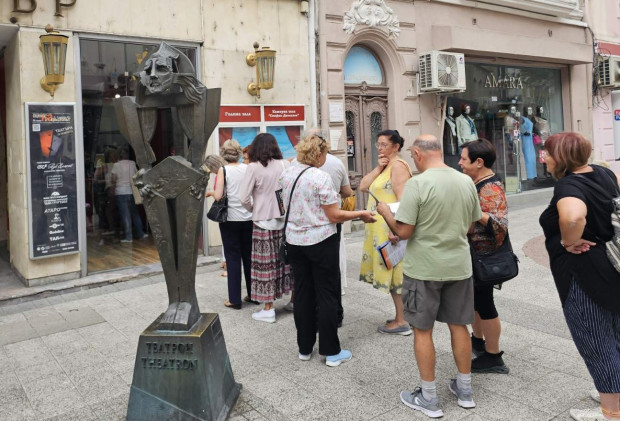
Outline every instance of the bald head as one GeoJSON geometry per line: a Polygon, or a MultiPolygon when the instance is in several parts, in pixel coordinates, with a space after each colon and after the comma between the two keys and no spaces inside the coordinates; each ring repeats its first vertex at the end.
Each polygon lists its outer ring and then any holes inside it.
{"type": "Polygon", "coordinates": [[[418,170],[422,172],[429,168],[446,166],[444,165],[442,151],[442,146],[436,137],[430,134],[422,134],[414,140],[411,150],[412,158],[418,170]]]}
{"type": "Polygon", "coordinates": [[[414,147],[419,149],[422,152],[441,152],[441,144],[436,137],[430,134],[422,134],[416,138],[413,143],[414,147]]]}

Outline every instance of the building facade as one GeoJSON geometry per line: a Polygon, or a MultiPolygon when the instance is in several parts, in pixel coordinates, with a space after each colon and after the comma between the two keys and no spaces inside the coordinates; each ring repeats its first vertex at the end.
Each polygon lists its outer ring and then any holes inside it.
{"type": "Polygon", "coordinates": [[[620,3],[614,0],[593,1],[589,0],[585,2],[585,19],[591,27],[596,40],[595,69],[593,84],[596,90],[593,94],[593,137],[594,149],[593,154],[594,160],[606,162],[616,172],[620,172],[620,3]],[[605,76],[603,72],[608,72],[605,76]]]}
{"type": "MultiPolygon", "coordinates": [[[[592,138],[591,88],[593,41],[583,17],[583,6],[577,0],[499,1],[439,0],[422,1],[318,0],[318,12],[320,72],[320,117],[323,126],[329,125],[331,135],[339,140],[341,149],[347,148],[351,175],[368,173],[377,163],[376,132],[386,128],[397,129],[409,145],[419,133],[430,133],[444,139],[444,156],[449,165],[457,167],[460,144],[469,138],[486,137],[494,143],[498,151],[496,171],[505,181],[507,190],[513,193],[552,185],[552,180],[538,157],[543,142],[550,133],[566,130],[578,131],[592,138]],[[463,54],[464,66],[456,83],[465,82],[465,89],[454,90],[437,89],[429,93],[421,92],[419,58],[432,51],[463,54]],[[359,62],[372,63],[361,68],[359,62]]],[[[433,56],[429,60],[430,66],[445,66],[445,58],[433,56]]]]}
{"type": "MultiPolygon", "coordinates": [[[[196,77],[210,88],[222,88],[222,124],[211,137],[207,154],[217,153],[219,143],[232,134],[244,144],[259,130],[273,132],[283,148],[292,149],[291,143],[312,120],[308,34],[308,19],[298,0],[242,0],[226,1],[204,0],[171,1],[77,0],[70,6],[55,0],[17,0],[0,2],[0,46],[3,50],[0,65],[1,164],[3,171],[0,182],[0,245],[18,276],[28,285],[36,285],[80,277],[95,272],[156,262],[159,258],[151,238],[139,239],[139,232],[131,243],[120,243],[119,211],[110,182],[110,172],[126,149],[133,160],[132,152],[121,133],[112,102],[116,98],[132,94],[141,65],[163,40],[186,54],[196,69],[196,77]],[[39,86],[45,71],[38,40],[47,24],[68,38],[64,83],[58,86],[53,97],[39,86]],[[254,43],[277,50],[274,89],[260,91],[260,98],[249,94],[246,86],[256,79],[256,69],[246,64],[246,56],[254,51],[254,43]],[[62,128],[46,129],[47,125],[36,120],[41,115],[66,120],[62,128]],[[52,176],[49,171],[36,172],[44,160],[55,169],[62,168],[66,172],[52,176]],[[77,232],[76,242],[67,238],[77,232]],[[40,185],[39,174],[47,184],[40,185]]],[[[174,146],[183,134],[176,128],[171,110],[159,110],[152,145],[157,161],[175,153],[174,146]]],[[[206,254],[209,248],[220,244],[218,227],[205,219],[201,247],[206,254]]],[[[143,207],[137,204],[137,217],[146,223],[143,207]]]]}

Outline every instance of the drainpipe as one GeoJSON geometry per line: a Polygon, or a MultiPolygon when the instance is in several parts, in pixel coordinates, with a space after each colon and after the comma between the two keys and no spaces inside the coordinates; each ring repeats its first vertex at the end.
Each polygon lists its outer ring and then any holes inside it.
{"type": "Polygon", "coordinates": [[[311,127],[318,127],[317,104],[317,89],[316,54],[316,0],[309,0],[308,21],[308,43],[309,55],[308,53],[309,61],[309,82],[311,94],[310,96],[311,116],[311,127]]]}

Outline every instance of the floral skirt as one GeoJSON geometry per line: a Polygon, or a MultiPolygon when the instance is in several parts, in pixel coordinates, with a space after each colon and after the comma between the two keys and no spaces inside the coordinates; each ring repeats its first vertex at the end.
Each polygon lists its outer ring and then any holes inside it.
{"type": "Polygon", "coordinates": [[[251,268],[251,296],[252,300],[262,302],[272,302],[286,294],[291,292],[293,285],[293,275],[290,266],[282,263],[278,256],[278,251],[282,240],[283,230],[267,230],[260,228],[254,223],[252,237],[251,268]]]}

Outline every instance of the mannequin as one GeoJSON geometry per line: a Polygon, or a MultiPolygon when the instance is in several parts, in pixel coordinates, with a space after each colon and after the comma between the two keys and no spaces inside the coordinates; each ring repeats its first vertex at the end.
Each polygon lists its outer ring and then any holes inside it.
{"type": "Polygon", "coordinates": [[[459,147],[466,142],[478,139],[477,131],[474,122],[470,116],[471,110],[470,105],[465,105],[461,107],[462,109],[462,114],[456,118],[456,124],[458,143],[459,147]]]}
{"type": "Polygon", "coordinates": [[[526,112],[526,116],[522,116],[519,121],[519,129],[521,136],[521,141],[523,160],[525,167],[525,174],[521,173],[523,178],[524,174],[526,179],[533,179],[537,177],[536,166],[536,152],[534,147],[532,134],[533,128],[533,123],[527,116],[528,111],[532,112],[530,106],[526,112]]]}
{"type": "Polygon", "coordinates": [[[454,116],[454,107],[448,107],[445,122],[444,134],[443,138],[444,148],[444,155],[456,155],[458,151],[457,148],[457,141],[456,122],[454,116]]]}
{"type": "MultiPolygon", "coordinates": [[[[515,139],[514,132],[515,129],[518,129],[518,121],[516,118],[516,106],[512,105],[509,109],[508,113],[505,114],[504,119],[504,139],[508,149],[512,151],[514,150],[513,143],[515,139]]],[[[508,153],[508,160],[511,165],[513,162],[513,153],[508,153]]]]}
{"type": "MultiPolygon", "coordinates": [[[[536,115],[532,118],[533,122],[533,133],[537,134],[542,139],[542,145],[540,145],[540,150],[550,135],[550,131],[549,122],[543,117],[544,113],[544,108],[541,106],[536,106],[536,115]]],[[[550,175],[547,171],[546,164],[543,158],[540,158],[540,162],[542,163],[543,167],[543,173],[544,177],[550,177],[550,175]]]]}
{"type": "Polygon", "coordinates": [[[536,108],[536,116],[533,117],[534,128],[533,129],[533,133],[537,134],[540,136],[543,143],[543,146],[550,134],[550,130],[548,121],[543,117],[544,109],[541,105],[536,108]]]}
{"type": "Polygon", "coordinates": [[[459,169],[458,162],[460,158],[458,154],[456,123],[454,116],[454,108],[450,106],[447,109],[444,129],[443,134],[443,144],[444,162],[450,167],[459,169]]]}

